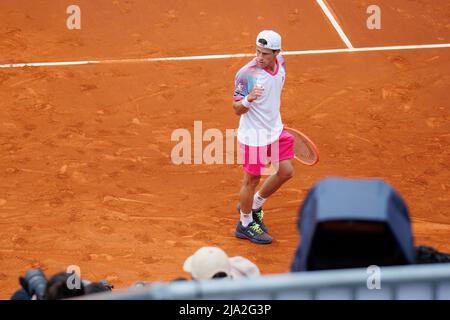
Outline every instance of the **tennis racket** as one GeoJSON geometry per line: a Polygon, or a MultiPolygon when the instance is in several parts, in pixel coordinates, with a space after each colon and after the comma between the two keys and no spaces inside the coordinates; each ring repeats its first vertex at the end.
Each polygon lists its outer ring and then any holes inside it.
{"type": "Polygon", "coordinates": [[[311,139],[309,139],[306,135],[299,131],[288,127],[284,127],[285,130],[294,136],[294,154],[296,159],[302,164],[310,166],[314,165],[319,162],[320,156],[318,149],[311,139]]]}

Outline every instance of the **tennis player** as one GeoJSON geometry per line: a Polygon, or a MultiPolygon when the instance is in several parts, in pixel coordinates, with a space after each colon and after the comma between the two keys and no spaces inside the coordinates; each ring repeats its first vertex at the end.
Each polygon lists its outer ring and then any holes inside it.
{"type": "Polygon", "coordinates": [[[242,239],[247,239],[254,243],[261,244],[270,244],[273,239],[268,233],[268,227],[263,223],[264,215],[263,206],[266,200],[294,175],[292,160],[294,156],[294,137],[284,130],[280,112],[280,101],[286,75],[284,58],[280,55],[281,45],[281,35],[271,30],[263,30],[256,38],[256,57],[239,70],[235,78],[235,89],[233,107],[235,112],[240,118],[238,133],[238,141],[243,160],[244,179],[240,192],[240,201],[237,208],[241,216],[235,231],[235,236],[242,239]],[[277,171],[265,181],[259,191],[255,192],[259,184],[261,176],[268,163],[276,164],[277,171]]]}

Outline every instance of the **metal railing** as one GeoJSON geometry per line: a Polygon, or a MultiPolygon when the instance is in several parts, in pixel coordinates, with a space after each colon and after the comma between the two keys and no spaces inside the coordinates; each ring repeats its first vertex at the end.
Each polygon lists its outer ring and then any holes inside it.
{"type": "Polygon", "coordinates": [[[299,300],[342,300],[370,300],[374,299],[389,300],[450,300],[450,264],[429,264],[425,265],[417,265],[386,267],[380,268],[380,289],[369,289],[368,280],[370,275],[366,269],[353,269],[316,271],[263,276],[255,278],[235,280],[225,279],[218,280],[157,283],[142,287],[135,287],[108,294],[98,294],[82,297],[82,299],[131,300],[156,300],[160,299],[169,300],[195,300],[200,299],[213,300],[217,299],[224,300],[288,300],[292,299],[299,300]]]}

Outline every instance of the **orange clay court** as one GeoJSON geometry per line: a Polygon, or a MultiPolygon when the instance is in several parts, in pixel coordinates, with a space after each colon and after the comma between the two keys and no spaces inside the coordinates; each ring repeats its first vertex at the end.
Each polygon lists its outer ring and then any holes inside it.
{"type": "MultiPolygon", "coordinates": [[[[287,79],[282,98],[282,117],[288,126],[300,129],[313,139],[321,151],[321,162],[312,168],[295,163],[296,175],[265,204],[266,219],[275,243],[262,247],[235,238],[233,233],[238,217],[235,208],[242,177],[241,165],[173,165],[170,156],[174,144],[170,136],[177,127],[193,131],[194,121],[202,121],[204,128],[235,129],[239,122],[231,107],[235,74],[250,58],[236,58],[172,61],[144,61],[138,59],[243,53],[253,53],[256,34],[263,29],[274,29],[283,36],[283,51],[346,49],[346,45],[316,1],[310,0],[269,1],[145,0],[78,0],[81,11],[81,30],[68,30],[66,26],[68,1],[24,0],[1,0],[0,5],[0,249],[0,298],[7,299],[19,286],[18,277],[31,267],[41,267],[48,276],[65,269],[70,265],[79,265],[83,279],[107,279],[117,288],[124,288],[139,280],[158,281],[188,276],[182,269],[183,261],[201,246],[218,245],[231,256],[242,255],[255,262],[264,274],[288,272],[298,240],[297,211],[308,190],[322,178],[330,176],[383,178],[397,189],[409,205],[416,245],[428,245],[442,251],[450,252],[450,47],[293,55],[286,55],[287,79]],[[5,64],[81,61],[96,60],[99,64],[20,67],[5,64]]],[[[355,48],[450,43],[450,3],[446,0],[420,1],[394,0],[327,0],[326,4],[355,48]],[[366,7],[376,3],[382,10],[382,30],[368,30],[366,7]]]]}

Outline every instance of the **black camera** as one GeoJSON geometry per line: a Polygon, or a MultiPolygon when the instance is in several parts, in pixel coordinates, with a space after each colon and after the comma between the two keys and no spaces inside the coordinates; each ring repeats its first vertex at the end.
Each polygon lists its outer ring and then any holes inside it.
{"type": "Polygon", "coordinates": [[[20,283],[23,288],[29,295],[31,298],[34,294],[38,300],[45,300],[45,293],[47,282],[45,275],[40,269],[31,269],[26,272],[25,277],[20,277],[19,280],[20,283]]]}
{"type": "Polygon", "coordinates": [[[113,285],[109,284],[107,280],[101,280],[97,282],[93,282],[86,280],[82,280],[85,289],[85,293],[86,295],[95,293],[106,292],[111,292],[114,287],[113,285]]]}
{"type": "Polygon", "coordinates": [[[68,281],[70,281],[73,273],[62,272],[54,275],[48,281],[42,270],[38,269],[29,269],[26,273],[24,277],[19,277],[19,281],[23,289],[16,292],[11,299],[16,300],[27,300],[32,299],[34,295],[37,300],[56,300],[75,297],[81,295],[112,291],[113,286],[105,280],[102,280],[98,282],[91,282],[87,280],[81,280],[81,287],[73,289],[68,288],[68,281]],[[29,296],[25,299],[23,293],[29,296]]]}
{"type": "Polygon", "coordinates": [[[106,280],[102,280],[98,282],[100,286],[101,285],[104,289],[105,287],[105,291],[113,291],[111,290],[115,287],[113,285],[109,284],[110,283],[106,280]]]}

